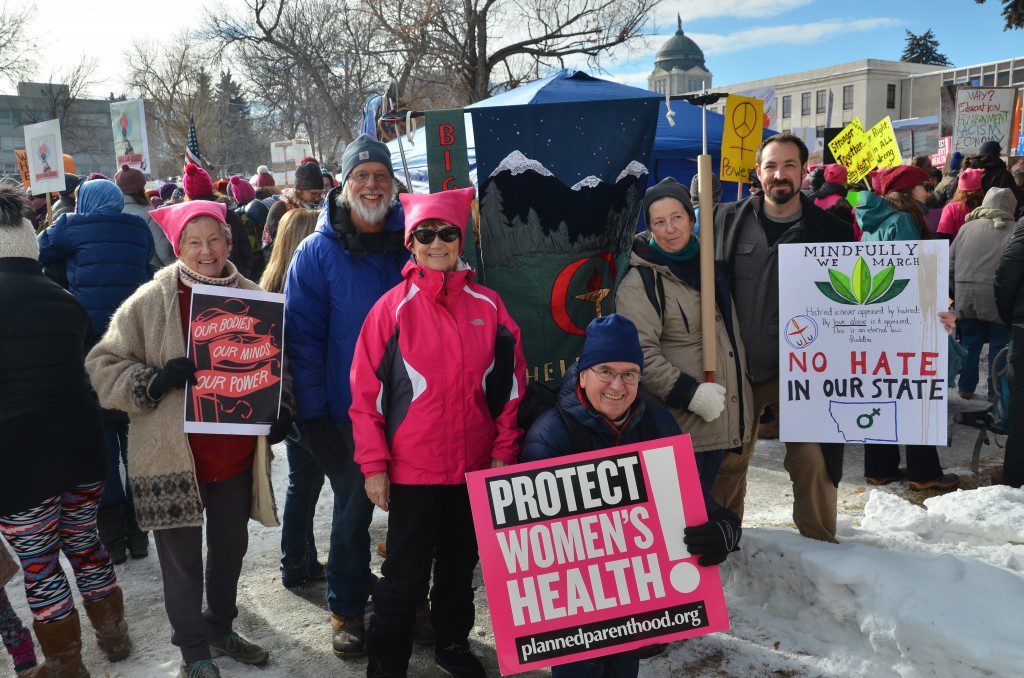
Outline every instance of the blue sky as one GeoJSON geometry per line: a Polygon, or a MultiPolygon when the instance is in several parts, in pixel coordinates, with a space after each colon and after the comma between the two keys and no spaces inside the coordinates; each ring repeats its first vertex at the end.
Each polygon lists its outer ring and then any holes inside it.
{"type": "Polygon", "coordinates": [[[1002,31],[1001,3],[995,0],[979,5],[972,0],[918,0],[841,2],[821,0],[664,0],[650,29],[653,34],[646,49],[630,49],[630,56],[613,60],[606,67],[615,79],[635,86],[646,86],[646,76],[653,68],[654,54],[676,29],[676,11],[682,15],[684,32],[702,47],[715,84],[724,85],[870,58],[898,60],[905,44],[905,29],[919,34],[931,28],[940,43],[940,49],[956,65],[969,65],[1024,55],[1024,30],[1002,31]]]}

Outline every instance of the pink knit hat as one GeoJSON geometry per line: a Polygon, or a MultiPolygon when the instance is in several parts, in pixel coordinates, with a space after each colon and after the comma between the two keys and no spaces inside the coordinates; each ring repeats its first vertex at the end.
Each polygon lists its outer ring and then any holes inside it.
{"type": "Polygon", "coordinates": [[[408,245],[412,232],[423,222],[430,219],[441,220],[459,228],[464,242],[466,226],[470,216],[470,211],[475,192],[475,188],[466,188],[430,194],[419,194],[401,193],[399,197],[405,212],[405,238],[408,245]]]}
{"type": "Polygon", "coordinates": [[[981,183],[984,170],[976,168],[963,170],[960,174],[958,181],[958,189],[962,191],[974,191],[981,190],[982,185],[981,183]]]}
{"type": "Polygon", "coordinates": [[[249,182],[237,175],[233,175],[228,179],[231,193],[231,195],[239,205],[247,203],[255,198],[255,190],[249,182]]]}
{"type": "Polygon", "coordinates": [[[210,195],[214,193],[214,185],[209,174],[205,170],[198,166],[190,163],[185,168],[185,173],[182,179],[185,194],[190,200],[193,199],[210,195]]]}
{"type": "Polygon", "coordinates": [[[835,184],[842,186],[846,186],[848,175],[847,168],[840,164],[829,164],[825,166],[824,175],[824,179],[826,183],[835,184]]]}
{"type": "Polygon", "coordinates": [[[201,216],[209,216],[226,225],[226,205],[222,202],[203,200],[195,200],[171,205],[153,210],[149,213],[161,228],[172,246],[175,255],[179,256],[179,247],[183,231],[189,222],[201,216]]]}

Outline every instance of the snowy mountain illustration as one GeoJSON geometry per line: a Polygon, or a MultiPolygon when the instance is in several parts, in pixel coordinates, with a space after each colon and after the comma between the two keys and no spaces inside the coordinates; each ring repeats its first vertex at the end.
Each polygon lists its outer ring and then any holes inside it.
{"type": "Polygon", "coordinates": [[[482,243],[487,266],[517,266],[524,255],[560,252],[582,252],[597,250],[617,252],[628,247],[628,240],[632,237],[648,173],[647,167],[633,160],[621,171],[613,184],[590,175],[570,187],[537,161],[516,150],[507,155],[490,175],[481,190],[482,243]]]}

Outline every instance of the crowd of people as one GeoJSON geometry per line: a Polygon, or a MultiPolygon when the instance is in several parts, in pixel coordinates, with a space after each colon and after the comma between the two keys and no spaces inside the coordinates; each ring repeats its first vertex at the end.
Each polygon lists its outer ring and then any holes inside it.
{"type": "MultiPolygon", "coordinates": [[[[697,192],[669,178],[647,189],[642,208],[644,229],[632,240],[629,269],[616,290],[615,313],[590,322],[578,361],[567,370],[554,405],[529,422],[519,415],[527,381],[522,334],[498,293],[479,284],[463,256],[475,189],[418,195],[402,190],[386,145],[364,134],[347,146],[337,177],[311,158],[301,160],[292,186],[282,192],[268,171],[214,181],[204,168],[187,164],[181,181],[147,191],[145,174],[124,165],[113,178],[70,175],[54,207],[11,182],[0,184],[0,424],[6,473],[0,479],[0,532],[15,557],[0,543],[0,585],[10,581],[20,567],[43,663],[38,663],[31,635],[0,587],[0,633],[20,676],[84,676],[81,620],[58,555],[66,554],[98,645],[112,663],[129,656],[132,642],[115,564],[148,556],[150,531],[159,561],[166,613],[183,678],[219,676],[218,658],[262,666],[271,654],[233,629],[239,579],[248,545],[250,519],[281,530],[280,582],[290,590],[325,581],[333,652],[344,660],[365,657],[368,677],[406,676],[414,644],[433,644],[436,664],[456,677],[486,675],[468,640],[475,616],[472,582],[478,556],[465,473],[687,433],[693,442],[708,522],[686,528],[684,541],[703,567],[722,563],[740,542],[749,469],[763,416],[779,416],[779,244],[949,239],[952,309],[936,319],[964,350],[956,389],[965,400],[975,397],[984,345],[990,362],[1009,345],[1010,408],[1021,413],[1024,400],[1024,165],[1008,171],[997,144],[967,158],[952,154],[945,172],[917,163],[872,172],[869,190],[848,185],[846,168],[835,164],[808,166],[808,149],[798,137],[784,133],[767,138],[759,148],[752,196],[724,204],[717,178],[713,184],[715,326],[702,328],[697,192]],[[266,436],[184,433],[185,386],[196,383],[196,368],[185,352],[192,287],[198,284],[284,293],[286,362],[281,412],[266,436]],[[313,527],[318,497],[327,482],[334,501],[326,563],[321,562],[313,527]],[[271,482],[271,446],[284,441],[289,481],[280,522],[271,482]],[[700,335],[714,333],[717,380],[704,381],[700,335]],[[387,539],[374,546],[369,533],[374,506],[388,513],[387,539]],[[385,558],[379,576],[370,569],[373,547],[385,558]]],[[[835,543],[842,444],[786,442],[785,467],[793,483],[793,522],[806,538],[835,543]]],[[[960,480],[941,468],[935,446],[907,446],[904,472],[897,445],[866,445],[863,474],[869,484],[907,482],[911,490],[952,490],[960,480]]],[[[553,667],[555,678],[637,676],[640,660],[663,646],[553,667]]],[[[1020,487],[1024,479],[1024,417],[1011,418],[1004,468],[992,481],[1020,487]]],[[[980,397],[999,398],[991,383],[980,397]]]]}

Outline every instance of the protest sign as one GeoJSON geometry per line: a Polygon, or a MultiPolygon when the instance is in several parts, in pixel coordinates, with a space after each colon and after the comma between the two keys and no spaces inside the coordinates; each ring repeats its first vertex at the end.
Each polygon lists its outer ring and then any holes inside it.
{"type": "Polygon", "coordinates": [[[945,137],[941,137],[938,141],[937,153],[928,156],[933,167],[942,168],[944,167],[948,159],[951,137],[947,136],[945,137]]]}
{"type": "Polygon", "coordinates": [[[149,175],[151,172],[145,116],[144,103],[142,99],[126,100],[110,103],[110,112],[114,143],[116,166],[118,170],[126,164],[149,175]]]}
{"type": "Polygon", "coordinates": [[[914,241],[780,245],[779,319],[784,325],[779,333],[780,369],[780,440],[787,442],[844,442],[945,445],[947,441],[947,338],[937,314],[946,309],[948,290],[948,241],[914,241]]]}
{"type": "Polygon", "coordinates": [[[855,183],[863,179],[870,171],[876,167],[872,150],[859,118],[855,117],[828,145],[837,163],[841,164],[848,169],[848,183],[855,183]]]}
{"type": "Polygon", "coordinates": [[[645,646],[729,629],[729,624],[718,567],[699,567],[683,542],[683,527],[705,523],[707,518],[689,435],[670,438],[466,474],[500,669],[504,675],[622,652],[645,646]]]}
{"type": "Polygon", "coordinates": [[[282,367],[284,295],[259,291],[196,284],[192,289],[188,354],[196,366],[197,385],[189,386],[185,401],[185,432],[196,433],[266,435],[279,413],[282,390],[282,367]]]}
{"type": "Polygon", "coordinates": [[[65,187],[65,175],[61,134],[59,120],[55,119],[24,126],[25,143],[31,194],[38,195],[50,192],[63,191],[65,187]]]}
{"type": "Polygon", "coordinates": [[[721,149],[720,176],[721,181],[734,181],[740,183],[749,183],[751,171],[755,170],[756,160],[756,153],[762,139],[764,102],[758,99],[744,97],[731,93],[727,99],[721,149]]]}
{"type": "Polygon", "coordinates": [[[886,116],[866,132],[869,146],[872,151],[875,168],[892,167],[901,166],[903,162],[900,151],[893,129],[890,117],[886,116]]]}
{"type": "Polygon", "coordinates": [[[15,150],[14,152],[20,179],[24,187],[28,189],[31,183],[27,154],[25,150],[15,150]]]}
{"type": "Polygon", "coordinates": [[[951,152],[958,151],[966,155],[978,153],[982,144],[987,141],[996,140],[1004,151],[1009,148],[1011,140],[1013,108],[1016,91],[1014,88],[974,87],[961,86],[957,89],[955,106],[956,114],[952,132],[951,152]]]}

